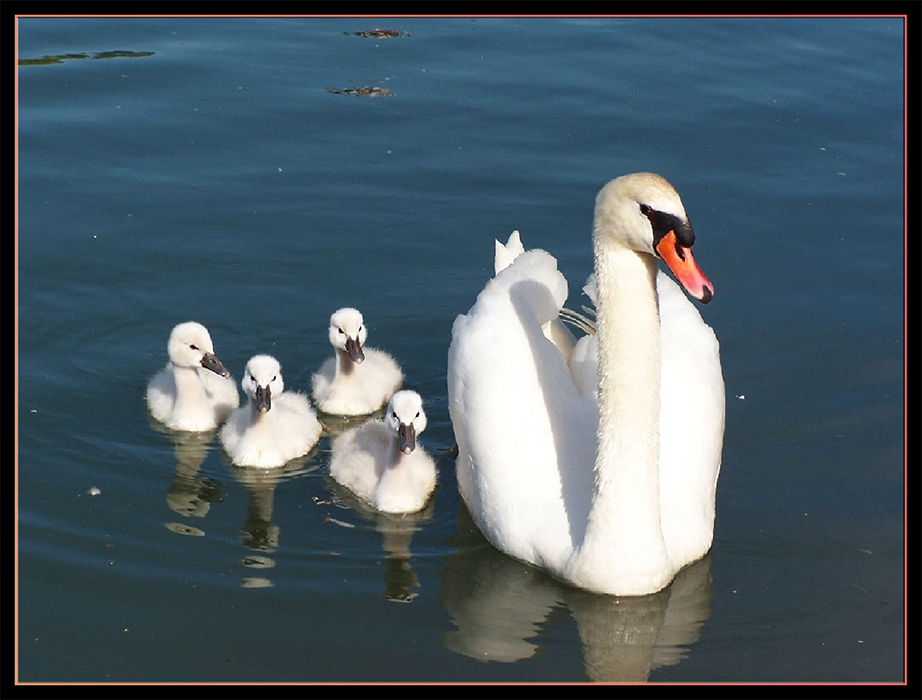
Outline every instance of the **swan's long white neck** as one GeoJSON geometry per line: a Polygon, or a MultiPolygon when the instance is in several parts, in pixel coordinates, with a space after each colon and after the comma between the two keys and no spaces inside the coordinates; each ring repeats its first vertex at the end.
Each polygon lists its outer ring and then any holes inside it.
{"type": "MultiPolygon", "coordinates": [[[[661,354],[660,323],[656,286],[657,258],[606,242],[597,230],[595,240],[595,261],[597,288],[599,407],[598,448],[594,470],[593,501],[584,537],[574,553],[572,566],[607,589],[623,594],[653,590],[651,583],[670,569],[660,521],[659,476],[659,433],[661,354]]],[[[669,573],[662,585],[672,577],[669,573]]]]}

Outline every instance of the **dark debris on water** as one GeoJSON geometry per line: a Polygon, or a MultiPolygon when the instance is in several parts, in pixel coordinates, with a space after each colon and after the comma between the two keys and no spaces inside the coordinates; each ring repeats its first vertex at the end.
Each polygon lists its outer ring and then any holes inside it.
{"type": "Polygon", "coordinates": [[[403,31],[378,28],[373,29],[360,32],[344,32],[344,35],[349,36],[354,36],[362,38],[374,38],[378,39],[383,38],[390,38],[407,37],[411,35],[407,32],[403,31]]]}
{"type": "Polygon", "coordinates": [[[327,92],[334,94],[351,95],[361,97],[371,97],[378,98],[392,96],[391,89],[376,87],[351,87],[349,88],[326,88],[327,92]]]}
{"type": "Polygon", "coordinates": [[[120,58],[140,58],[154,56],[155,52],[112,51],[106,51],[94,53],[74,53],[51,55],[46,55],[40,58],[28,59],[19,59],[17,64],[21,66],[34,65],[45,65],[60,64],[67,60],[96,59],[94,60],[120,58]]]}

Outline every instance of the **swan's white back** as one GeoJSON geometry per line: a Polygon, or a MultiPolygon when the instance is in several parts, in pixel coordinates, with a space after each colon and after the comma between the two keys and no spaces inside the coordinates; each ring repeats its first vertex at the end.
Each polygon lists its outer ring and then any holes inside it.
{"type": "Polygon", "coordinates": [[[331,315],[330,339],[335,351],[334,356],[327,359],[312,377],[312,395],[319,409],[325,413],[340,415],[366,415],[379,410],[404,383],[404,375],[396,361],[387,353],[377,349],[364,347],[367,331],[361,313],[354,308],[343,308],[331,315]],[[347,341],[363,355],[358,363],[351,359],[346,349],[347,341]]]}
{"type": "Polygon", "coordinates": [[[296,392],[285,391],[279,363],[269,355],[257,355],[250,359],[241,382],[249,403],[234,411],[220,432],[222,446],[234,464],[246,467],[272,468],[282,466],[291,460],[307,454],[320,438],[322,427],[306,396],[296,392]],[[256,408],[257,393],[269,387],[270,408],[263,413],[256,408]]]}
{"type": "MultiPolygon", "coordinates": [[[[589,335],[575,344],[569,356],[547,338],[547,323],[556,320],[567,295],[567,285],[552,256],[539,250],[518,253],[500,266],[498,257],[521,246],[518,236],[509,245],[496,244],[497,274],[483,289],[470,311],[455,320],[448,360],[449,407],[459,451],[457,467],[459,489],[478,527],[496,547],[514,557],[541,567],[566,582],[601,593],[638,594],[654,592],[668,584],[679,568],[705,555],[712,542],[715,492],[723,439],[724,390],[716,337],[678,286],[661,272],[654,273],[659,299],[661,369],[650,390],[659,392],[658,431],[613,439],[638,442],[618,448],[625,453],[659,453],[654,494],[639,481],[631,488],[644,495],[636,500],[617,495],[623,485],[635,484],[629,465],[612,472],[599,452],[599,380],[611,387],[612,377],[598,379],[598,338],[589,335]],[[620,509],[602,511],[600,492],[620,509]],[[647,550],[658,540],[663,552],[646,554],[647,550]]],[[[647,218],[661,215],[635,203],[644,193],[669,216],[684,218],[684,209],[671,187],[655,175],[624,177],[615,216],[633,220],[601,224],[604,235],[620,241],[639,266],[634,279],[643,288],[644,269],[650,270],[654,243],[647,218]],[[636,245],[641,257],[628,250],[636,245]]]]}
{"type": "Polygon", "coordinates": [[[169,363],[150,380],[146,392],[146,401],[152,416],[171,430],[198,432],[215,430],[239,404],[239,396],[236,385],[230,374],[215,356],[212,340],[206,328],[197,322],[186,322],[174,326],[168,344],[169,363]]]}
{"type": "Polygon", "coordinates": [[[335,480],[347,487],[359,498],[379,511],[393,513],[416,512],[425,507],[436,485],[436,468],[434,460],[423,448],[414,442],[413,448],[406,454],[400,451],[398,440],[399,425],[412,426],[413,435],[418,436],[426,427],[426,418],[419,395],[411,390],[401,390],[390,399],[384,419],[367,422],[346,431],[334,440],[332,447],[330,474],[335,480]]]}

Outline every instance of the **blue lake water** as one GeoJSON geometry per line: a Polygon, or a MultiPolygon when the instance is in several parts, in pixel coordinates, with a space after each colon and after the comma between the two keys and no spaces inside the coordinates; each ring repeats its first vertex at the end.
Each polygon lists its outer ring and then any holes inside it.
{"type": "Polygon", "coordinates": [[[18,681],[580,682],[903,681],[905,665],[904,27],[901,18],[649,19],[69,18],[18,19],[18,539],[18,681]],[[702,314],[719,336],[727,392],[727,420],[713,551],[660,595],[624,600],[583,594],[496,552],[473,528],[456,489],[445,376],[451,325],[493,274],[493,241],[519,228],[526,245],[554,253],[569,282],[571,308],[592,266],[590,231],[594,196],[608,179],[637,170],[659,172],[678,188],[697,234],[696,257],[717,292],[702,314]],[[193,318],[209,327],[218,355],[238,379],[252,354],[268,352],[280,359],[288,388],[308,392],[311,374],[331,352],[326,332],[331,311],[348,304],[364,311],[371,345],[392,352],[425,400],[430,423],[420,440],[438,459],[440,486],[426,511],[406,519],[375,516],[328,478],[329,439],[283,470],[257,474],[231,466],[215,437],[171,436],[147,415],[145,383],[164,363],[171,326],[193,318]],[[356,36],[377,26],[401,31],[392,39],[356,36]]]}

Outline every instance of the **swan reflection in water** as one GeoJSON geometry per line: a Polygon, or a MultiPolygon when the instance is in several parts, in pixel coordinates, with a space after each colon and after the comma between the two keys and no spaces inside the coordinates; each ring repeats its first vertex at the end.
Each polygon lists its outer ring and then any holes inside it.
{"type": "Polygon", "coordinates": [[[386,410],[386,406],[370,413],[362,415],[340,415],[318,412],[318,415],[325,429],[325,434],[332,440],[351,428],[356,427],[372,420],[378,420],[383,418],[386,410]]]}
{"type": "MultiPolygon", "coordinates": [[[[275,560],[268,556],[278,548],[280,527],[271,520],[276,486],[283,481],[316,469],[318,465],[310,463],[317,451],[313,450],[303,457],[292,460],[281,467],[270,469],[238,467],[224,457],[224,464],[236,481],[246,488],[248,496],[246,515],[241,528],[241,541],[244,547],[255,552],[242,558],[241,563],[248,568],[267,569],[275,567],[275,560]]],[[[176,463],[172,480],[167,489],[166,504],[172,511],[186,518],[205,518],[213,504],[225,500],[226,485],[219,479],[201,474],[202,466],[210,450],[221,450],[216,431],[195,433],[168,431],[151,419],[151,426],[169,437],[173,444],[176,463]]],[[[183,522],[168,522],[164,525],[175,533],[190,536],[205,536],[203,529],[183,522]]],[[[262,576],[242,578],[242,587],[267,587],[272,585],[271,579],[262,576]]]]}
{"type": "Polygon", "coordinates": [[[433,518],[436,499],[430,498],[426,506],[418,512],[393,514],[378,511],[354,496],[350,490],[328,476],[323,479],[327,489],[331,492],[334,504],[352,511],[382,535],[382,548],[386,557],[383,577],[385,584],[383,594],[389,601],[409,603],[418,596],[416,590],[420,585],[419,580],[411,565],[412,556],[410,547],[413,536],[424,524],[433,518]]]}
{"type": "Polygon", "coordinates": [[[698,640],[702,626],[710,616],[710,600],[713,594],[711,555],[682,570],[670,586],[653,595],[630,597],[599,595],[562,585],[536,568],[517,561],[497,551],[481,536],[463,505],[459,507],[458,533],[447,541],[459,551],[447,557],[440,575],[441,589],[439,597],[457,629],[443,634],[443,644],[452,651],[483,661],[511,663],[535,656],[539,648],[537,638],[551,613],[558,607],[565,607],[576,622],[581,642],[586,680],[593,682],[645,682],[653,670],[677,664],[687,655],[689,646],[698,640]]]}
{"type": "MultiPolygon", "coordinates": [[[[149,415],[149,422],[152,429],[168,437],[173,445],[176,464],[171,482],[167,489],[166,502],[169,509],[185,518],[193,517],[204,518],[208,513],[212,504],[223,501],[225,494],[225,484],[219,479],[201,474],[201,469],[205,459],[215,443],[217,431],[199,432],[174,432],[168,430],[149,415]]],[[[181,534],[204,534],[199,530],[184,524],[174,523],[167,523],[167,527],[181,534]]]]}
{"type": "MultiPolygon", "coordinates": [[[[273,506],[277,486],[283,482],[318,469],[318,465],[312,461],[316,453],[316,447],[309,454],[292,460],[280,467],[269,469],[237,466],[227,461],[226,466],[236,480],[246,488],[248,497],[245,519],[240,529],[242,546],[254,552],[241,558],[241,564],[248,568],[265,570],[275,567],[275,560],[270,556],[279,546],[280,526],[272,521],[273,506]]],[[[242,578],[241,585],[247,588],[269,587],[273,585],[271,580],[265,576],[250,576],[242,578]]]]}
{"type": "MultiPolygon", "coordinates": [[[[444,633],[443,642],[449,650],[483,661],[511,663],[532,657],[539,651],[538,637],[554,611],[564,606],[575,620],[581,641],[587,681],[646,681],[652,670],[681,663],[708,618],[712,593],[710,555],[681,571],[670,587],[650,596],[622,597],[595,595],[561,584],[535,568],[521,563],[495,550],[476,529],[464,505],[458,507],[458,532],[446,541],[458,551],[447,557],[440,573],[441,588],[438,596],[456,629],[444,633]]],[[[248,502],[240,542],[249,551],[240,564],[262,575],[241,578],[242,587],[272,587],[266,572],[276,565],[271,555],[280,545],[280,527],[271,519],[276,488],[283,481],[319,468],[313,452],[278,469],[244,468],[225,463],[233,478],[247,488],[248,502]]],[[[420,584],[412,565],[412,536],[434,517],[435,498],[419,513],[392,515],[374,511],[327,475],[322,478],[336,505],[355,514],[382,536],[381,545],[385,556],[383,596],[394,602],[413,602],[420,584]]],[[[221,480],[199,474],[206,455],[216,445],[214,433],[171,433],[177,463],[166,497],[169,508],[185,517],[205,518],[212,503],[221,502],[227,490],[221,480]]],[[[205,535],[201,530],[179,523],[166,525],[179,533],[205,535]]]]}

